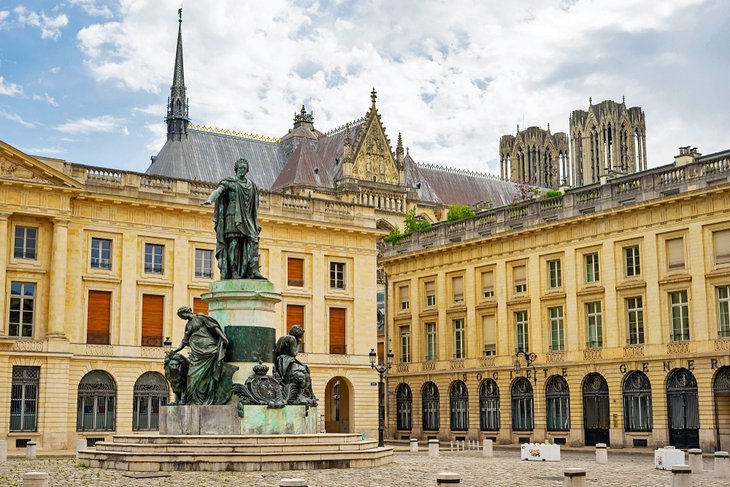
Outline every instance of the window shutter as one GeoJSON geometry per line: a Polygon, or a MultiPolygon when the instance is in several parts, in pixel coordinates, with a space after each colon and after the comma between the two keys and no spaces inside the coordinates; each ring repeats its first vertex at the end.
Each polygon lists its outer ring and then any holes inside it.
{"type": "Polygon", "coordinates": [[[722,231],[713,232],[714,243],[715,261],[716,264],[726,263],[730,263],[730,230],[724,230],[722,231]]]}
{"type": "Polygon", "coordinates": [[[483,330],[484,346],[496,344],[496,336],[495,315],[487,315],[482,317],[483,326],[483,330]]]}
{"type": "Polygon", "coordinates": [[[208,304],[205,302],[200,298],[194,298],[193,301],[193,312],[195,313],[208,314],[208,304]]]}
{"type": "MultiPolygon", "coordinates": [[[[298,325],[304,328],[304,311],[305,307],[303,305],[299,305],[287,304],[286,311],[286,328],[287,334],[293,325],[298,325]]],[[[306,334],[302,339],[302,344],[305,342],[306,334]]],[[[300,347],[299,351],[302,352],[304,351],[303,347],[300,347]]]]}
{"type": "Polygon", "coordinates": [[[87,332],[87,344],[109,344],[110,322],[111,292],[90,290],[88,295],[87,332]]]}
{"type": "Polygon", "coordinates": [[[685,267],[684,252],[684,243],[683,238],[674,238],[666,241],[666,255],[668,268],[669,270],[682,269],[685,267]]]}
{"type": "Polygon", "coordinates": [[[425,283],[425,291],[426,295],[435,295],[435,282],[431,281],[425,283]]]}
{"type": "Polygon", "coordinates": [[[493,295],[494,289],[493,274],[492,270],[487,272],[482,272],[481,276],[482,278],[482,296],[485,297],[493,295]]]}
{"type": "Polygon", "coordinates": [[[330,315],[329,330],[329,354],[346,354],[345,339],[345,308],[330,308],[329,311],[330,315]]]}
{"type": "Polygon", "coordinates": [[[144,294],[142,306],[142,346],[162,346],[162,332],[163,316],[164,296],[156,295],[150,295],[144,294]]]}
{"type": "Polygon", "coordinates": [[[462,302],[464,299],[463,281],[463,277],[454,277],[452,280],[452,286],[453,298],[454,302],[462,302]]]}
{"type": "Polygon", "coordinates": [[[524,266],[518,266],[513,269],[513,270],[515,286],[523,284],[526,284],[526,267],[524,266]]]}
{"type": "Polygon", "coordinates": [[[302,287],[304,286],[303,271],[303,264],[304,260],[299,258],[287,258],[287,280],[289,286],[302,287]]]}

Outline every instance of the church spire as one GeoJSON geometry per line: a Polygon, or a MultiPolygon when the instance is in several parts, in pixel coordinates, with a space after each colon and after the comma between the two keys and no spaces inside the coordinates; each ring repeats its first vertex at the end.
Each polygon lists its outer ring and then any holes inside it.
{"type": "Polygon", "coordinates": [[[173,79],[170,96],[168,102],[166,121],[167,125],[167,140],[174,140],[179,141],[187,137],[187,128],[189,123],[188,110],[188,100],[186,96],[186,90],[184,82],[183,53],[181,28],[182,18],[182,7],[178,11],[179,21],[176,53],[173,79]]]}

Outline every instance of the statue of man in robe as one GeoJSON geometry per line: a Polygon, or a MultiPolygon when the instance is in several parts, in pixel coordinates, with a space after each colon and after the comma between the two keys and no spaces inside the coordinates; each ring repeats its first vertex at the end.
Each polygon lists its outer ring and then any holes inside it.
{"type": "Polygon", "coordinates": [[[317,399],[313,392],[309,367],[298,360],[297,356],[304,332],[303,327],[294,324],[287,335],[279,338],[275,347],[274,377],[282,383],[284,388],[284,400],[289,404],[317,406],[317,399]]]}
{"type": "Polygon", "coordinates": [[[221,280],[234,279],[266,279],[260,273],[259,264],[258,245],[261,228],[257,224],[257,215],[259,203],[259,192],[254,182],[247,177],[249,164],[246,159],[241,158],[236,161],[234,168],[236,176],[223,179],[202,205],[214,205],[214,214],[213,218],[216,234],[216,254],[221,280]]]}

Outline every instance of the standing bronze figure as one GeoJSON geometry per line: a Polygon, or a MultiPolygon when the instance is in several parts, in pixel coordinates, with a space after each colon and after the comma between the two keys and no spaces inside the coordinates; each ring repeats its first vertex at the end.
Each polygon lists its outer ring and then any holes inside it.
{"type": "Polygon", "coordinates": [[[216,233],[216,256],[222,280],[233,279],[266,279],[260,273],[259,267],[258,244],[260,228],[257,224],[257,215],[259,203],[259,193],[255,183],[247,177],[249,166],[247,159],[240,158],[236,161],[234,168],[236,177],[223,179],[203,204],[210,205],[215,203],[213,219],[216,233]]]}

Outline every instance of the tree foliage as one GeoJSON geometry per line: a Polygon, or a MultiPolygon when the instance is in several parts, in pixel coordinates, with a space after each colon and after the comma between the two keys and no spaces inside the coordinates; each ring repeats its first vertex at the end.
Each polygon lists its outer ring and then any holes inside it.
{"type": "Polygon", "coordinates": [[[448,206],[448,210],[447,221],[456,221],[472,217],[476,214],[470,206],[457,204],[453,204],[448,206]]]}
{"type": "Polygon", "coordinates": [[[400,242],[405,237],[413,232],[431,227],[431,224],[422,218],[416,216],[416,211],[415,207],[406,212],[404,222],[404,229],[403,233],[397,225],[394,228],[388,236],[384,237],[384,241],[389,243],[396,244],[400,242]]]}

